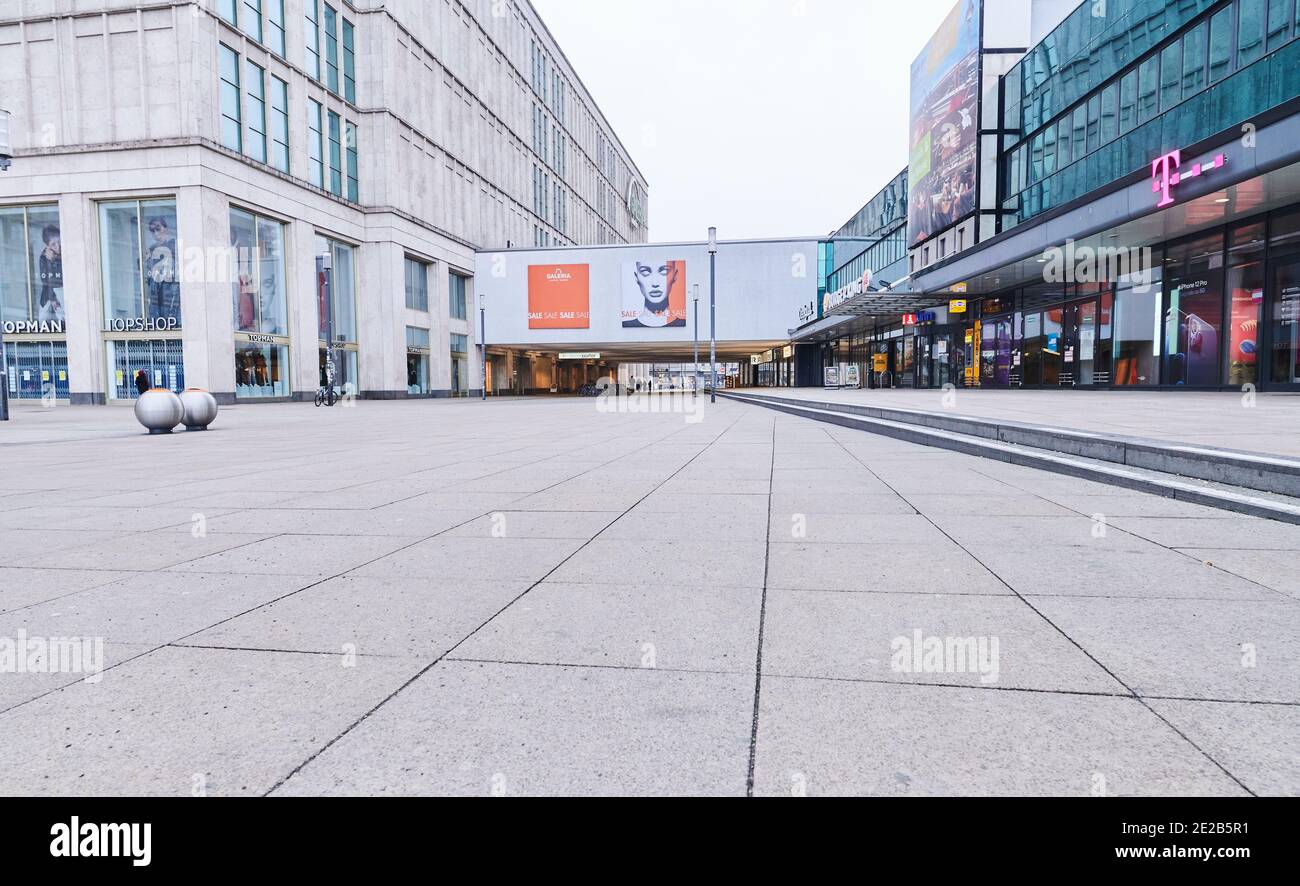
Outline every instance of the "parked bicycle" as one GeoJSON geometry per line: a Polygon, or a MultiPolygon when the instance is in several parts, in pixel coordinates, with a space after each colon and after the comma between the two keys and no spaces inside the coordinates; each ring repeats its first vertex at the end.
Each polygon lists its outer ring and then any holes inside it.
{"type": "Polygon", "coordinates": [[[315,398],[315,405],[318,409],[322,406],[333,408],[343,397],[335,386],[336,372],[332,348],[326,355],[325,368],[325,376],[326,384],[317,391],[315,398]]]}

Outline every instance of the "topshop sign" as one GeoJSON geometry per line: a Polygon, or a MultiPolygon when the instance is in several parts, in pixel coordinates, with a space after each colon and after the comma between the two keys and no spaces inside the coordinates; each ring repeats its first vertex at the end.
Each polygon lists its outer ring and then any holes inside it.
{"type": "Polygon", "coordinates": [[[174,317],[166,318],[113,318],[106,321],[105,332],[160,332],[175,331],[181,328],[180,321],[174,317]]]}

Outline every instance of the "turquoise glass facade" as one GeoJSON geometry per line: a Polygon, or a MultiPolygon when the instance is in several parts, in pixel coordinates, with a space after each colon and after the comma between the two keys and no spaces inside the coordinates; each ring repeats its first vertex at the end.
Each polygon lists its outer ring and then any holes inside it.
{"type": "Polygon", "coordinates": [[[1104,3],[1085,2],[1013,68],[1005,80],[1002,188],[1004,230],[1147,168],[1163,152],[1183,148],[1244,124],[1300,95],[1300,11],[1295,0],[1187,0],[1168,4],[1145,0],[1108,0],[1104,3]]]}

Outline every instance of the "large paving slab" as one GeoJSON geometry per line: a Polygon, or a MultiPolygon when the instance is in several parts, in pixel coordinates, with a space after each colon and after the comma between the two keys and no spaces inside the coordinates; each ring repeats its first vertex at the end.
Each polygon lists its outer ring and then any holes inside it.
{"type": "Polygon", "coordinates": [[[753,712],[753,676],[478,663],[446,662],[435,667],[290,779],[276,795],[568,795],[697,795],[744,796],[753,712]]]}
{"type": "Polygon", "coordinates": [[[164,648],[108,670],[98,684],[79,682],[4,713],[6,766],[0,767],[0,793],[8,795],[132,795],[191,796],[199,784],[211,796],[264,794],[296,766],[417,673],[419,664],[406,659],[360,659],[354,667],[343,667],[343,657],[218,650],[164,648]]]}
{"type": "Polygon", "coordinates": [[[753,674],[755,668],[762,596],[761,588],[610,584],[591,585],[543,582],[458,648],[453,657],[459,659],[633,668],[651,666],[662,669],[753,674]]]}
{"type": "Polygon", "coordinates": [[[1044,597],[1032,599],[1035,606],[1139,695],[1199,699],[1300,704],[1300,606],[1291,601],[1157,600],[1044,597]]]}
{"type": "Polygon", "coordinates": [[[872,593],[854,594],[775,590],[768,595],[763,666],[765,674],[850,680],[944,684],[1057,691],[1128,694],[1125,688],[1025,603],[1016,597],[962,596],[872,593]],[[944,651],[931,659],[928,643],[944,651]]]}
{"type": "Polygon", "coordinates": [[[435,579],[401,578],[386,579],[351,575],[328,580],[187,637],[185,645],[288,651],[379,656],[406,656],[431,661],[447,652],[529,588],[526,583],[464,581],[452,583],[435,579]]]}
{"type": "Polygon", "coordinates": [[[763,686],[755,774],[755,794],[763,796],[937,796],[1095,796],[1099,789],[1109,796],[1241,796],[1247,792],[1190,743],[1135,700],[1123,698],[768,677],[763,686]]]}

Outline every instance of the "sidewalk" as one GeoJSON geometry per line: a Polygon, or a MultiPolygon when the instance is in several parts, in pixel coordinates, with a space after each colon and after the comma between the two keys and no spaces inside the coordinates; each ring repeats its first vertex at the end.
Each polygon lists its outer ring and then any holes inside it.
{"type": "Polygon", "coordinates": [[[819,388],[747,388],[745,394],[833,403],[851,403],[886,408],[948,413],[965,417],[1054,426],[1069,429],[1300,458],[1300,395],[1262,394],[1255,396],[1253,406],[1239,393],[1022,391],[957,390],[950,401],[942,390],[826,390],[819,388]]]}

